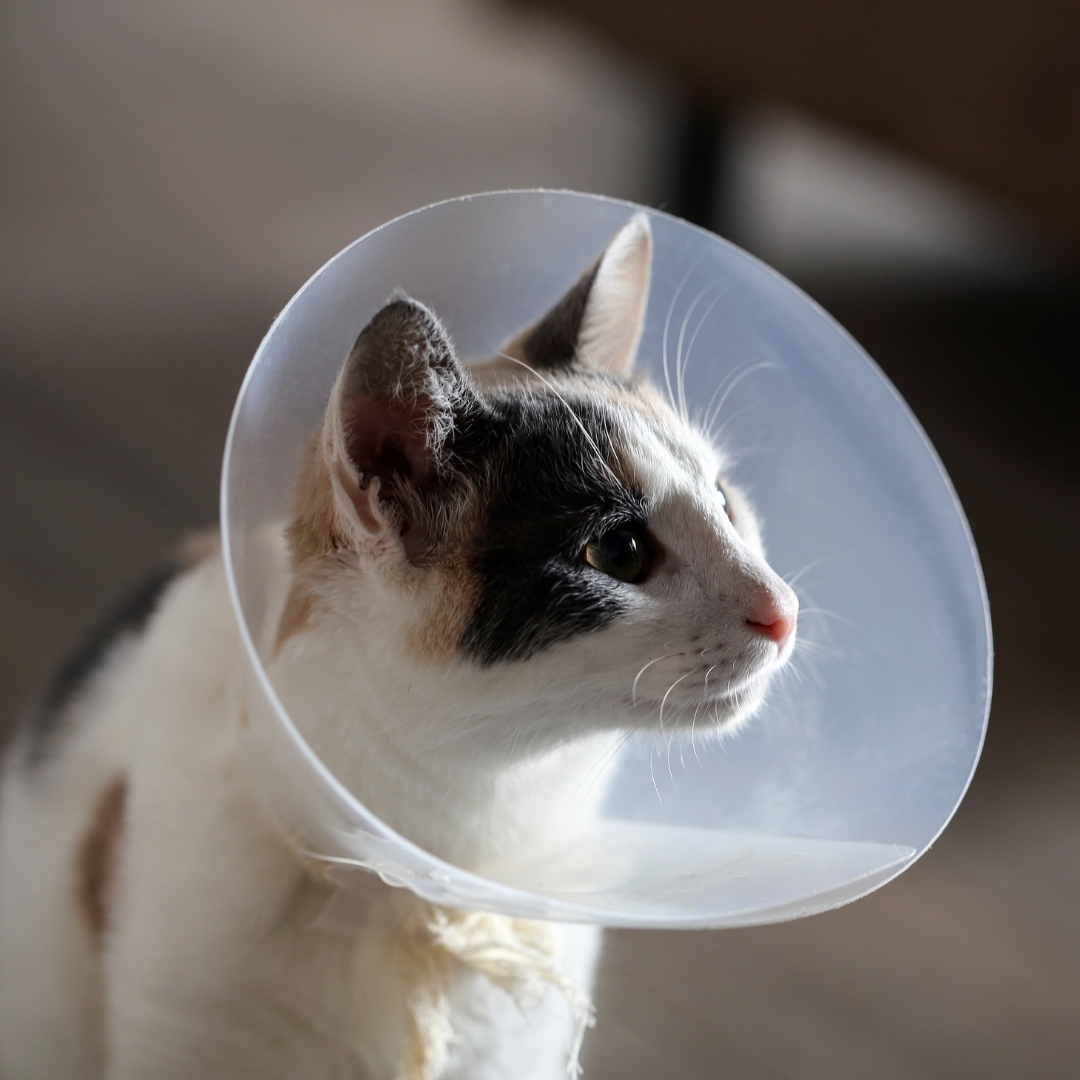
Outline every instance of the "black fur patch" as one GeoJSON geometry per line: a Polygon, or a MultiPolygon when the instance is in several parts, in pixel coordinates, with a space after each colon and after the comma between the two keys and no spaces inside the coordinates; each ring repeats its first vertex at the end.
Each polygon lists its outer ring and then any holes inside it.
{"type": "Polygon", "coordinates": [[[31,716],[27,729],[26,760],[31,767],[40,764],[48,757],[49,751],[62,728],[67,709],[121,638],[141,631],[149,621],[166,589],[182,570],[181,565],[175,564],[157,570],[128,595],[123,602],[96,625],[87,636],[66,658],[55,671],[37,708],[31,716]]]}
{"type": "Polygon", "coordinates": [[[587,303],[600,265],[598,260],[570,289],[535,326],[522,343],[526,361],[537,370],[567,370],[576,363],[578,346],[587,303]]]}
{"type": "Polygon", "coordinates": [[[551,645],[606,625],[626,610],[626,586],[586,565],[581,554],[589,537],[616,524],[646,521],[644,496],[620,484],[605,463],[611,460],[613,418],[601,401],[563,399],[540,393],[524,395],[496,395],[490,398],[482,460],[469,462],[470,450],[462,445],[460,463],[476,478],[485,509],[484,520],[471,552],[471,565],[481,582],[480,597],[460,642],[463,652],[483,665],[526,658],[551,645]]]}

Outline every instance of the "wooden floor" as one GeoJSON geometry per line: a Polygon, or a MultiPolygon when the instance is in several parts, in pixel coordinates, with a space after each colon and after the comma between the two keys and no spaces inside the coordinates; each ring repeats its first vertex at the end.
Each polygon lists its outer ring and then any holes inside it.
{"type": "MultiPolygon", "coordinates": [[[[0,12],[0,390],[0,716],[9,721],[50,662],[95,611],[154,562],[181,531],[214,518],[218,461],[231,402],[253,349],[278,307],[320,261],[369,226],[435,197],[510,184],[564,184],[650,199],[662,95],[546,25],[520,25],[454,0],[356,4],[326,0],[294,8],[234,0],[130,6],[103,0],[24,0],[0,12]],[[425,60],[411,81],[390,61],[407,53],[425,60]]],[[[1076,460],[1075,401],[1066,390],[1080,323],[1070,295],[873,295],[837,291],[822,297],[891,373],[934,437],[972,519],[987,574],[998,652],[995,703],[986,753],[967,800],[937,846],[896,883],[843,910],[786,925],[715,933],[612,933],[598,988],[599,1023],[586,1051],[592,1080],[867,1080],[1066,1080],[1080,1075],[1080,471],[1076,460]]]]}

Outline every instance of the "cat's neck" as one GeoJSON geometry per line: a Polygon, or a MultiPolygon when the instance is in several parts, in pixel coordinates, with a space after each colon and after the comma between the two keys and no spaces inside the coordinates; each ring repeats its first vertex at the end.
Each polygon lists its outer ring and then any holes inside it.
{"type": "Polygon", "coordinates": [[[470,686],[457,686],[452,678],[433,679],[384,652],[377,636],[345,651],[331,633],[313,634],[282,651],[271,677],[298,727],[341,782],[386,823],[433,854],[468,868],[520,857],[524,849],[550,849],[592,817],[611,777],[610,752],[617,737],[612,731],[567,740],[539,738],[528,728],[527,705],[479,708],[470,686]]]}

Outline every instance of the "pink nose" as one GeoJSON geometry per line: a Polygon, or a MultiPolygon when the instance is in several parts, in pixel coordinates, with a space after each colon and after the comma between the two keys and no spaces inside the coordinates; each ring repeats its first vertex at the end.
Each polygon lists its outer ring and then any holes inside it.
{"type": "Polygon", "coordinates": [[[747,610],[747,626],[773,640],[781,649],[795,629],[798,610],[798,601],[793,591],[786,585],[782,585],[783,592],[779,595],[772,590],[762,589],[747,610]]]}

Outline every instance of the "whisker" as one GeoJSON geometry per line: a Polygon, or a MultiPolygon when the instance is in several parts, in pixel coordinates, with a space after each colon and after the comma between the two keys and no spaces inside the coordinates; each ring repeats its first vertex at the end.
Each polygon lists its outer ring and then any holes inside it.
{"type": "Polygon", "coordinates": [[[807,564],[797,572],[788,577],[784,577],[785,582],[792,587],[807,573],[835,556],[826,555],[814,560],[807,564]]]}
{"type": "Polygon", "coordinates": [[[812,639],[805,636],[796,640],[795,648],[795,652],[800,654],[805,652],[814,653],[825,655],[831,654],[835,655],[837,651],[835,647],[812,639]]]}
{"type": "MultiPolygon", "coordinates": [[[[729,290],[729,286],[720,286],[720,290],[716,297],[710,302],[701,316],[687,346],[685,354],[682,358],[681,372],[678,379],[681,402],[681,411],[683,420],[688,422],[688,412],[685,395],[685,377],[695,342],[708,317],[719,301],[729,290]]],[[[680,337],[680,351],[681,349],[681,335],[680,337]]]]}
{"type": "Polygon", "coordinates": [[[671,320],[680,296],[693,273],[699,265],[704,256],[704,252],[690,267],[674,293],[665,318],[662,339],[662,367],[669,400],[673,408],[677,407],[675,396],[672,388],[668,352],[668,340],[671,320]]]}
{"type": "MultiPolygon", "coordinates": [[[[667,749],[667,764],[669,776],[674,786],[675,783],[671,760],[671,752],[676,732],[673,726],[668,736],[667,749]]],[[[680,745],[680,760],[681,764],[685,769],[685,762],[682,758],[682,749],[680,745]]]]}
{"type": "Polygon", "coordinates": [[[663,799],[656,781],[654,766],[654,761],[655,745],[650,743],[649,760],[649,768],[651,781],[658,799],[662,803],[663,799]]]}
{"type": "MultiPolygon", "coordinates": [[[[732,423],[739,417],[752,410],[761,408],[760,404],[755,403],[745,406],[727,417],[716,431],[706,431],[706,438],[715,445],[722,445],[724,433],[728,425],[732,423]]],[[[750,456],[754,448],[742,447],[738,453],[728,453],[728,459],[731,465],[735,465],[746,456],[750,456]]]]}
{"type": "Polygon", "coordinates": [[[835,611],[819,607],[800,607],[800,614],[822,616],[835,619],[853,628],[857,628],[857,624],[845,616],[835,611]]]}
{"type": "Polygon", "coordinates": [[[662,660],[678,655],[677,653],[674,654],[666,654],[649,661],[640,669],[635,678],[632,685],[632,705],[636,706],[636,688],[641,677],[646,670],[654,664],[662,660]]]}
{"type": "MultiPolygon", "coordinates": [[[[696,722],[700,705],[695,709],[691,727],[691,744],[695,757],[700,765],[700,759],[697,749],[695,739],[696,722]]],[[[707,670],[705,675],[702,693],[707,699],[709,677],[717,665],[713,664],[707,670]]]]}
{"type": "MultiPolygon", "coordinates": [[[[676,686],[689,676],[692,672],[688,671],[673,682],[665,693],[660,704],[659,717],[659,728],[662,736],[664,732],[664,723],[663,721],[664,709],[669,696],[676,686]]],[[[671,768],[670,754],[671,746],[671,738],[669,737],[667,748],[667,761],[669,774],[674,784],[674,778],[671,768]]]]}
{"type": "MultiPolygon", "coordinates": [[[[676,374],[676,385],[678,396],[678,412],[685,422],[687,418],[684,378],[685,372],[683,346],[685,335],[691,318],[697,306],[710,290],[716,287],[716,283],[712,282],[700,291],[689,306],[683,318],[677,341],[675,362],[676,374]]],[[[693,336],[694,338],[700,328],[700,322],[693,336]]]]}
{"type": "Polygon", "coordinates": [[[729,396],[740,382],[749,375],[761,370],[781,367],[777,364],[769,361],[762,361],[746,368],[734,377],[720,398],[711,414],[707,414],[706,431],[710,429],[722,410],[729,396]]]}
{"type": "Polygon", "coordinates": [[[734,378],[742,368],[737,368],[732,371],[727,373],[714,390],[707,404],[700,414],[698,422],[700,427],[704,430],[704,419],[711,414],[713,406],[717,398],[725,389],[730,379],[734,378]]]}
{"type": "Polygon", "coordinates": [[[518,364],[534,374],[537,378],[541,380],[562,403],[570,415],[580,428],[586,439],[595,452],[598,460],[607,472],[617,487],[621,488],[622,484],[609,465],[595,442],[583,423],[554,384],[529,364],[516,358],[503,353],[498,353],[501,357],[518,364]]]}
{"type": "Polygon", "coordinates": [[[588,800],[589,795],[601,776],[635,732],[631,729],[626,732],[612,747],[608,749],[588,771],[574,790],[573,795],[576,795],[585,781],[591,776],[593,777],[583,798],[583,803],[588,800]]]}

